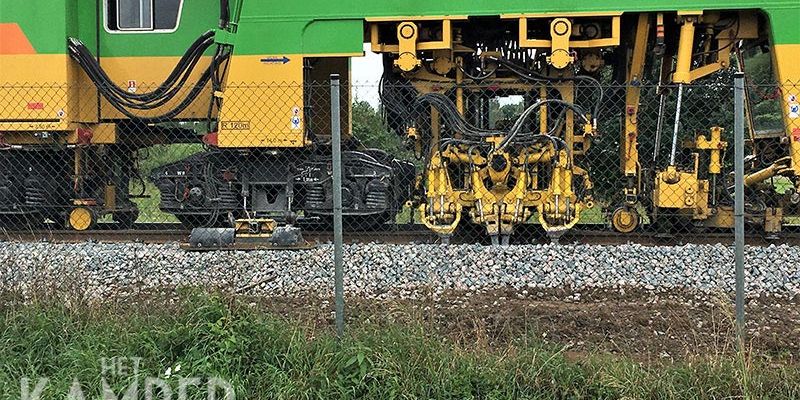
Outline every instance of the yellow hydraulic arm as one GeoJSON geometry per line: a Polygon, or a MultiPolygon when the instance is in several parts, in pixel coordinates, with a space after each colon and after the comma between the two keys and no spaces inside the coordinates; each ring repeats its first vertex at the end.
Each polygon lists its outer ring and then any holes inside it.
{"type": "Polygon", "coordinates": [[[639,14],[634,45],[627,74],[626,85],[626,98],[625,121],[621,139],[621,167],[628,181],[624,190],[627,204],[635,204],[638,193],[639,160],[638,147],[638,116],[641,82],[644,69],[650,26],[650,19],[649,14],[639,14]]]}

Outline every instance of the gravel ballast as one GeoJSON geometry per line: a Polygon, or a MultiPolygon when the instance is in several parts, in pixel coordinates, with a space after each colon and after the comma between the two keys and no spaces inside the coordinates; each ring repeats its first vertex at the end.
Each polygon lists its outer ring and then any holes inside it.
{"type": "MultiPolygon", "coordinates": [[[[475,245],[422,245],[354,244],[345,246],[345,294],[374,299],[413,298],[434,293],[471,293],[512,289],[523,292],[547,289],[565,289],[576,292],[593,290],[634,288],[654,292],[678,290],[733,292],[733,247],[721,245],[645,246],[636,244],[618,245],[530,245],[499,247],[475,245]]],[[[329,296],[333,285],[332,245],[324,244],[310,250],[294,251],[255,251],[185,252],[176,244],[108,243],[64,244],[41,242],[0,242],[0,290],[27,295],[47,288],[76,290],[88,298],[101,298],[143,291],[190,286],[216,288],[251,295],[288,297],[310,295],[329,296]]],[[[765,295],[788,297],[800,296],[800,247],[785,245],[746,248],[747,294],[751,297],[765,295]]]]}

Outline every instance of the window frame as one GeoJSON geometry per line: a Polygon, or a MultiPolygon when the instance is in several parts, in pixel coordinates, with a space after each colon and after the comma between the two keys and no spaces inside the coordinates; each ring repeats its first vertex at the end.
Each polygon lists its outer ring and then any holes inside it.
{"type": "Polygon", "coordinates": [[[117,27],[116,29],[111,29],[109,25],[109,7],[111,0],[103,0],[103,27],[106,32],[113,35],[138,34],[165,33],[175,33],[180,27],[185,0],[179,0],[177,19],[174,29],[155,29],[155,0],[147,0],[151,2],[151,16],[153,28],[149,29],[119,28],[119,2],[114,0],[117,27]]]}

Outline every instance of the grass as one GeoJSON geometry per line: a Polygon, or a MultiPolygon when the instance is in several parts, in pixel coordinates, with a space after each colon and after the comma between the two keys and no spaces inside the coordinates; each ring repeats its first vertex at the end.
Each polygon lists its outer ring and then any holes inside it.
{"type": "MultiPolygon", "coordinates": [[[[20,399],[20,378],[50,378],[42,399],[63,399],[74,379],[80,381],[87,398],[100,398],[102,357],[141,357],[139,377],[161,377],[175,388],[180,376],[220,377],[233,383],[237,399],[298,399],[302,398],[425,399],[642,399],[797,398],[800,394],[800,371],[795,367],[772,368],[750,360],[720,357],[688,362],[646,365],[622,358],[598,354],[569,358],[566,349],[540,344],[533,334],[496,347],[479,340],[473,343],[456,342],[431,332],[424,324],[359,321],[349,321],[346,337],[337,342],[327,325],[317,326],[277,317],[254,303],[218,295],[189,292],[168,298],[164,297],[97,305],[64,302],[57,299],[3,304],[0,322],[0,399],[20,399]],[[181,365],[180,372],[166,378],[165,371],[181,365]]],[[[131,383],[130,378],[109,377],[108,382],[117,394],[131,383]]],[[[192,398],[207,398],[198,391],[192,398]]]]}
{"type": "Polygon", "coordinates": [[[602,224],[607,222],[607,219],[603,211],[603,207],[599,204],[594,204],[594,207],[581,210],[579,224],[602,224]]]}
{"type": "Polygon", "coordinates": [[[148,176],[154,168],[178,161],[204,150],[202,144],[170,144],[168,145],[159,145],[153,146],[140,150],[138,156],[141,161],[140,167],[144,176],[148,176]]]}
{"type": "Polygon", "coordinates": [[[129,193],[137,195],[141,193],[143,197],[133,199],[139,210],[138,223],[174,223],[178,222],[174,215],[162,212],[159,207],[160,203],[160,193],[156,186],[150,181],[149,176],[154,168],[178,161],[204,150],[201,144],[171,144],[169,145],[159,145],[142,149],[139,153],[141,174],[144,182],[135,179],[130,182],[129,193]]]}
{"type": "Polygon", "coordinates": [[[178,223],[177,219],[173,214],[165,213],[160,210],[161,193],[155,185],[149,180],[145,180],[144,185],[146,186],[142,192],[142,183],[137,181],[132,181],[130,185],[131,186],[130,193],[143,193],[145,197],[136,198],[132,200],[137,206],[139,210],[139,216],[136,222],[143,223],[178,223]]]}

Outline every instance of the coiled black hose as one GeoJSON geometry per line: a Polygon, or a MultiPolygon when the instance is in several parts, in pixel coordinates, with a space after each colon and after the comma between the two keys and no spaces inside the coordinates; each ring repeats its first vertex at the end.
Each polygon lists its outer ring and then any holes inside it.
{"type": "Polygon", "coordinates": [[[84,44],[79,39],[69,38],[68,43],[70,55],[82,68],[87,74],[103,97],[116,109],[131,119],[147,122],[174,118],[189,106],[197,97],[212,77],[218,78],[216,69],[229,57],[230,52],[218,48],[210,65],[203,73],[184,99],[173,109],[161,115],[145,117],[134,114],[131,110],[154,110],[164,105],[176,97],[183,88],[203,55],[214,43],[214,31],[207,31],[202,35],[190,46],[164,81],[154,91],[143,93],[131,93],[117,86],[108,76],[84,44]]]}
{"type": "Polygon", "coordinates": [[[213,44],[214,31],[207,31],[192,43],[168,76],[154,91],[145,93],[131,93],[126,90],[115,85],[105,72],[85,45],[79,39],[69,38],[68,43],[71,56],[89,73],[90,72],[98,78],[98,83],[125,99],[145,103],[157,100],[164,96],[186,72],[191,72],[192,68],[202,56],[205,51],[213,44]]]}

